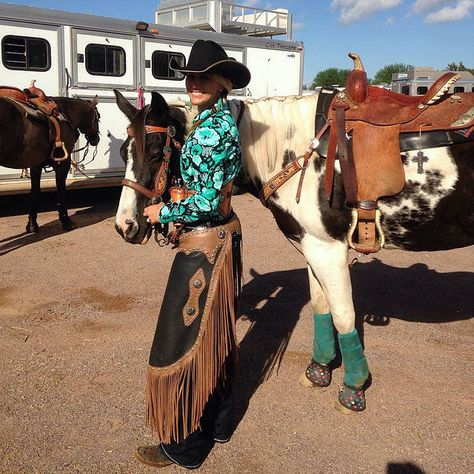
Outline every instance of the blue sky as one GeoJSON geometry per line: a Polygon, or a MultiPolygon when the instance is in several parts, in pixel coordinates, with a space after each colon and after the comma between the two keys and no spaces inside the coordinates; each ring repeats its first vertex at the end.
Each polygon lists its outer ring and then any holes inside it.
{"type": "MultiPolygon", "coordinates": [[[[448,63],[463,61],[466,66],[474,69],[474,0],[242,0],[236,0],[232,3],[267,8],[287,8],[293,15],[293,39],[305,43],[305,55],[304,83],[310,83],[317,72],[330,67],[350,68],[351,62],[347,56],[349,50],[360,54],[369,77],[373,77],[377,70],[386,65],[399,62],[419,66],[429,66],[439,69],[445,69],[448,63]]],[[[121,0],[107,1],[87,0],[67,3],[62,0],[19,0],[11,3],[58,9],[137,20],[153,21],[158,0],[121,0]]]]}

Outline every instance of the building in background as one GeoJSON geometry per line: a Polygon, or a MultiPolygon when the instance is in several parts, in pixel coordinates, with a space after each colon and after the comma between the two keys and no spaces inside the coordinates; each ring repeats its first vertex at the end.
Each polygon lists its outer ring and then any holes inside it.
{"type": "MultiPolygon", "coordinates": [[[[403,73],[396,73],[392,74],[392,91],[407,95],[424,95],[433,83],[443,75],[447,71],[438,71],[431,67],[416,67],[403,73]]],[[[451,93],[474,92],[474,75],[468,71],[454,71],[462,77],[452,85],[449,91],[451,93]]]]}

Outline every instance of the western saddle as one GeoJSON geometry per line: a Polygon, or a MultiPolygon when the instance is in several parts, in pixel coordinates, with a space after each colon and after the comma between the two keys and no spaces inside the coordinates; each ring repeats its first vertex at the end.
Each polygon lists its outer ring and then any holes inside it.
{"type": "Polygon", "coordinates": [[[12,102],[20,111],[28,116],[32,116],[41,119],[46,116],[50,129],[50,141],[52,146],[51,157],[54,161],[58,162],[66,160],[69,154],[61,138],[61,131],[60,122],[66,121],[65,117],[61,114],[56,103],[51,99],[47,97],[43,91],[35,86],[35,81],[33,80],[29,88],[22,90],[16,87],[0,85],[0,97],[12,102]]]}
{"type": "Polygon", "coordinates": [[[474,93],[446,94],[452,84],[461,77],[456,73],[448,72],[436,81],[424,96],[417,97],[398,94],[368,84],[367,77],[358,54],[348,53],[354,62],[354,69],[349,73],[344,91],[336,94],[331,104],[327,123],[330,127],[326,166],[325,192],[329,200],[332,194],[335,160],[339,159],[347,203],[352,207],[352,221],[348,234],[348,244],[361,253],[377,252],[384,244],[384,237],[380,222],[382,218],[376,204],[380,197],[395,195],[402,191],[405,184],[404,168],[400,156],[400,133],[407,133],[446,130],[456,130],[467,138],[474,130],[474,93]]]}

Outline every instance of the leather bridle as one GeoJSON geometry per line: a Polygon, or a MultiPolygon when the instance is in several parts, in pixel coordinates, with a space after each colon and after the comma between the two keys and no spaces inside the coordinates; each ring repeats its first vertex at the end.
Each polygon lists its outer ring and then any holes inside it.
{"type": "Polygon", "coordinates": [[[100,134],[99,130],[100,114],[95,104],[91,104],[92,115],[92,119],[89,124],[87,128],[83,127],[79,129],[84,135],[86,139],[87,143],[85,147],[84,147],[79,150],[74,151],[80,151],[89,145],[90,141],[96,138],[98,143],[100,134]],[[93,128],[96,123],[98,129],[93,133],[89,133],[92,128],[93,128]]]}
{"type": "MultiPolygon", "coordinates": [[[[169,172],[170,162],[172,151],[171,142],[177,150],[181,150],[181,144],[174,138],[176,134],[176,129],[172,125],[165,127],[150,125],[145,125],[145,134],[166,133],[166,140],[165,145],[163,148],[164,157],[161,165],[155,175],[153,189],[149,189],[132,180],[127,179],[123,179],[121,183],[123,185],[131,188],[148,198],[151,204],[156,204],[162,202],[162,196],[166,189],[168,180],[167,175],[169,172]]],[[[130,124],[127,128],[127,132],[130,137],[135,137],[135,130],[130,124]]]]}

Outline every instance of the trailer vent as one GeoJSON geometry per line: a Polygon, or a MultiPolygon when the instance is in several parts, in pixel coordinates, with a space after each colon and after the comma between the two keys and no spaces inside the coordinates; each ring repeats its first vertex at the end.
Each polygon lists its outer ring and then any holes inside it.
{"type": "Polygon", "coordinates": [[[51,65],[51,51],[49,42],[41,38],[19,36],[7,35],[2,40],[2,61],[4,66],[9,69],[19,70],[46,71],[50,69],[51,65]]]}

